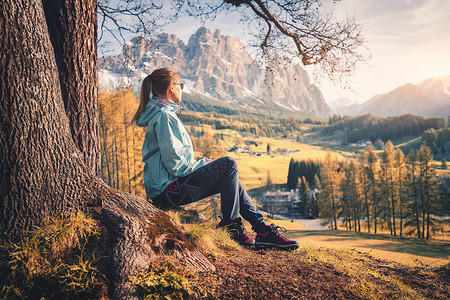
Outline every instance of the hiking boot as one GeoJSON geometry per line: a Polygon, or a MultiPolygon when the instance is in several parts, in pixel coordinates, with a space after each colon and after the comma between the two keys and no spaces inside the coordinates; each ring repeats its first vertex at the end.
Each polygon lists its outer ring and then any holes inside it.
{"type": "Polygon", "coordinates": [[[237,218],[236,220],[232,221],[220,221],[218,225],[216,226],[219,228],[225,228],[228,233],[229,233],[230,237],[241,245],[246,247],[253,246],[255,243],[254,239],[246,234],[244,227],[242,223],[241,218],[237,218]]]}
{"type": "Polygon", "coordinates": [[[275,225],[276,224],[266,225],[267,232],[263,233],[258,233],[256,237],[255,245],[257,249],[273,248],[289,250],[293,250],[299,247],[298,241],[290,240],[281,235],[278,231],[286,232],[286,229],[275,225]]]}

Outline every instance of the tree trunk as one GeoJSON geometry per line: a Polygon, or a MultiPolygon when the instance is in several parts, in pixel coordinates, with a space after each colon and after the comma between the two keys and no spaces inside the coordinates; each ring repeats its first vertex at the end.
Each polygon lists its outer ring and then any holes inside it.
{"type": "Polygon", "coordinates": [[[372,187],[371,185],[372,191],[372,203],[373,207],[374,225],[374,232],[376,235],[377,231],[377,220],[378,214],[377,210],[378,202],[377,195],[375,189],[375,173],[373,170],[371,176],[372,187]]]}
{"type": "Polygon", "coordinates": [[[411,166],[412,182],[412,189],[414,205],[413,204],[414,210],[414,216],[417,229],[417,234],[419,239],[421,238],[420,221],[419,210],[419,206],[417,197],[416,178],[415,173],[416,167],[414,161],[411,166]]]}
{"type": "Polygon", "coordinates": [[[137,188],[138,183],[137,174],[136,169],[137,171],[136,164],[136,152],[135,150],[136,146],[135,139],[135,135],[134,126],[131,126],[132,130],[132,146],[133,160],[134,178],[133,176],[134,181],[134,185],[133,186],[134,190],[134,194],[138,195],[137,188]]]}
{"type": "MultiPolygon", "coordinates": [[[[92,150],[82,153],[80,148],[91,148],[94,144],[81,144],[72,135],[76,122],[67,117],[66,111],[75,114],[77,108],[65,107],[60,86],[75,84],[70,80],[61,84],[59,72],[64,72],[57,65],[54,51],[45,19],[43,5],[39,0],[3,0],[0,12],[0,38],[3,43],[0,52],[0,224],[2,239],[20,237],[21,232],[41,223],[43,219],[59,213],[64,214],[80,209],[93,212],[105,228],[104,242],[108,261],[107,277],[111,285],[111,295],[116,299],[136,298],[135,289],[128,280],[130,273],[147,269],[152,261],[163,255],[171,254],[187,266],[202,271],[213,270],[214,266],[188,241],[179,227],[173,223],[167,215],[154,207],[146,200],[110,188],[99,179],[94,168],[86,166],[85,159],[92,150]]],[[[90,62],[89,53],[75,51],[74,62],[81,65],[90,62]]],[[[93,22],[79,19],[75,11],[70,17],[75,18],[75,22],[93,22]]],[[[85,1],[91,12],[95,14],[95,5],[91,8],[92,1],[85,1]]],[[[74,132],[79,135],[87,128],[80,124],[84,129],[74,132]]],[[[88,159],[88,163],[95,166],[95,159],[88,159]]],[[[86,135],[99,135],[96,130],[86,135]]],[[[84,118],[85,123],[92,121],[84,118]]],[[[75,101],[84,102],[81,98],[75,101]]],[[[89,107],[82,103],[81,107],[89,107]]]]}
{"type": "Polygon", "coordinates": [[[399,164],[399,190],[398,194],[399,198],[399,206],[400,212],[399,210],[400,217],[399,215],[400,221],[399,219],[400,225],[400,237],[404,236],[403,235],[403,193],[403,185],[402,170],[402,166],[403,165],[399,164]]]}
{"type": "Polygon", "coordinates": [[[84,188],[86,182],[92,181],[93,176],[87,170],[82,161],[82,154],[74,144],[61,96],[58,71],[55,61],[54,51],[50,41],[42,6],[39,1],[19,1],[10,0],[2,2],[0,33],[2,43],[0,62],[1,108],[0,127],[0,164],[2,168],[0,176],[1,201],[0,210],[1,229],[3,234],[14,235],[24,229],[28,229],[40,223],[42,219],[58,212],[66,212],[90,205],[100,205],[96,198],[86,192],[84,188]]]}
{"type": "Polygon", "coordinates": [[[114,139],[114,144],[115,162],[115,177],[116,181],[115,188],[120,189],[120,175],[118,155],[119,155],[118,150],[117,144],[117,140],[116,127],[113,131],[114,139]]]}
{"type": "Polygon", "coordinates": [[[60,89],[72,136],[77,147],[80,151],[85,165],[91,169],[96,176],[101,176],[101,158],[98,113],[97,38],[97,2],[93,0],[73,1],[51,0],[42,0],[48,29],[55,56],[60,82],[60,89]]]}
{"type": "MultiPolygon", "coordinates": [[[[364,193],[366,208],[366,215],[367,221],[366,219],[367,225],[368,233],[370,233],[370,210],[368,198],[368,192],[366,188],[367,188],[367,182],[365,176],[365,174],[361,175],[364,176],[364,193]]],[[[362,172],[364,172],[363,170],[362,172]]]]}
{"type": "Polygon", "coordinates": [[[126,113],[126,95],[124,95],[123,98],[124,104],[123,102],[124,110],[124,122],[125,142],[125,150],[127,165],[128,185],[128,191],[131,195],[132,191],[131,174],[130,167],[129,148],[128,145],[128,125],[126,113]]]}
{"type": "MultiPolygon", "coordinates": [[[[391,179],[391,196],[392,214],[392,223],[393,233],[395,237],[396,235],[396,216],[395,212],[396,200],[394,190],[394,181],[395,180],[391,179]]],[[[393,177],[393,174],[392,175],[393,177]]]]}
{"type": "Polygon", "coordinates": [[[192,244],[186,237],[181,228],[172,221],[168,215],[153,206],[147,201],[139,197],[113,189],[97,179],[93,184],[94,188],[92,192],[101,197],[103,204],[101,210],[94,210],[94,217],[100,220],[107,230],[106,237],[104,235],[107,261],[102,264],[107,266],[106,272],[111,285],[111,293],[114,299],[127,299],[136,298],[136,291],[129,280],[129,276],[137,271],[146,270],[150,267],[151,263],[163,256],[171,255],[174,259],[179,261],[188,268],[194,271],[204,272],[216,269],[192,244]]]}
{"type": "Polygon", "coordinates": [[[332,202],[332,206],[333,216],[332,216],[334,224],[334,230],[337,230],[337,226],[336,211],[334,197],[333,193],[333,188],[331,189],[332,193],[331,198],[332,202]]]}
{"type": "Polygon", "coordinates": [[[100,134],[102,135],[102,139],[101,140],[103,141],[102,150],[103,155],[102,156],[102,162],[105,166],[104,170],[106,170],[107,175],[103,174],[102,175],[107,181],[108,185],[112,185],[111,172],[110,167],[110,163],[108,150],[107,139],[107,133],[108,129],[106,126],[106,121],[104,120],[101,107],[99,107],[100,129],[100,134]]]}

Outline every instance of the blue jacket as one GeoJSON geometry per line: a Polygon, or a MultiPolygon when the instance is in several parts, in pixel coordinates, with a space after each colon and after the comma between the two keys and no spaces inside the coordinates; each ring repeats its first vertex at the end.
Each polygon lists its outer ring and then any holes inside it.
{"type": "Polygon", "coordinates": [[[149,100],[144,110],[137,120],[137,125],[141,127],[147,127],[142,150],[142,157],[145,164],[144,169],[144,183],[147,194],[150,198],[157,196],[162,193],[167,186],[179,177],[187,176],[199,168],[207,164],[208,160],[205,158],[198,160],[194,160],[194,151],[191,140],[185,128],[175,113],[179,109],[178,105],[163,98],[153,96],[149,100]]]}

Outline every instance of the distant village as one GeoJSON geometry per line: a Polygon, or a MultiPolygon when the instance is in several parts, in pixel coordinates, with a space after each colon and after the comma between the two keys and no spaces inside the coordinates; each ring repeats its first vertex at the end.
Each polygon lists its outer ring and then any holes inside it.
{"type": "MultiPolygon", "coordinates": [[[[242,147],[238,145],[234,145],[227,151],[229,152],[242,153],[247,153],[251,155],[258,156],[275,155],[279,155],[286,156],[296,152],[299,152],[301,150],[295,149],[277,148],[277,149],[273,151],[255,152],[252,148],[251,146],[243,147],[242,147]]],[[[255,142],[256,146],[258,145],[255,142]]]]}
{"type": "MultiPolygon", "coordinates": [[[[297,216],[305,215],[305,207],[312,199],[316,200],[319,193],[319,189],[313,189],[308,191],[307,199],[302,199],[299,193],[298,189],[294,190],[288,191],[275,190],[277,191],[268,191],[264,193],[262,199],[261,198],[262,210],[267,212],[272,216],[275,214],[297,216]]],[[[307,217],[310,217],[309,212],[307,217]]]]}

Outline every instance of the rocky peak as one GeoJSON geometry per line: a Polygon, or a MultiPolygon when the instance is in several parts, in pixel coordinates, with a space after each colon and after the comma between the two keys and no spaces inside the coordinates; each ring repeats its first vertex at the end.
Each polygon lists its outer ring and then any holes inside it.
{"type": "Polygon", "coordinates": [[[272,111],[299,113],[304,113],[318,117],[328,117],[331,113],[319,89],[311,84],[307,72],[299,65],[274,65],[270,73],[266,73],[251,57],[239,39],[222,35],[219,30],[212,32],[208,28],[201,27],[190,38],[186,46],[177,36],[170,34],[162,34],[153,40],[147,40],[140,38],[135,38],[125,45],[121,54],[114,57],[102,58],[99,63],[100,75],[110,79],[117,74],[127,74],[131,81],[136,82],[135,86],[138,90],[140,80],[155,69],[162,67],[169,67],[178,71],[183,80],[187,83],[187,92],[194,90],[208,95],[219,100],[239,105],[247,109],[256,110],[266,109],[272,111]]]}

